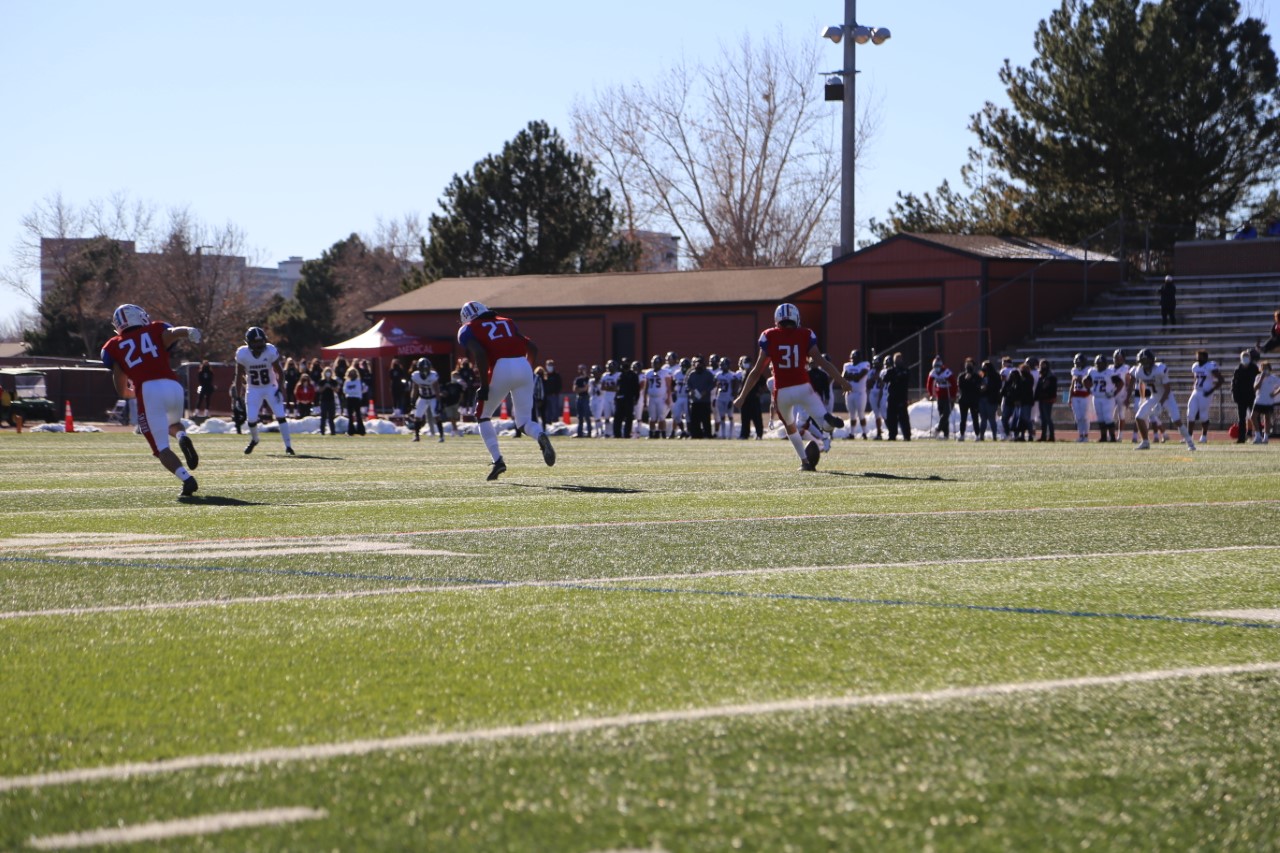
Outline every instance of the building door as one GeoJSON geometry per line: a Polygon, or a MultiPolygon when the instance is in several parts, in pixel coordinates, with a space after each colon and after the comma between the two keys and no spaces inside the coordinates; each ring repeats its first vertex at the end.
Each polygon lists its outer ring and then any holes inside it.
{"type": "Polygon", "coordinates": [[[629,362],[641,358],[636,348],[636,327],[634,323],[614,323],[612,329],[612,345],[611,349],[612,357],[620,362],[629,362]]]}
{"type": "Polygon", "coordinates": [[[932,334],[917,335],[920,330],[939,319],[942,314],[935,312],[897,312],[891,313],[868,314],[867,322],[867,338],[872,352],[878,355],[893,355],[887,350],[902,351],[908,367],[916,367],[928,359],[931,364],[933,353],[926,351],[933,346],[932,334]]]}

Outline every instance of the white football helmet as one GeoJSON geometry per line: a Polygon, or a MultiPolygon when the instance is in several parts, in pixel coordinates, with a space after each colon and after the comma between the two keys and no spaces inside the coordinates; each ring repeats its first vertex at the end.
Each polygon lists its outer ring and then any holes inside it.
{"type": "Polygon", "coordinates": [[[462,306],[460,314],[462,324],[469,323],[478,317],[490,311],[483,303],[476,301],[469,301],[462,306]]]}
{"type": "Polygon", "coordinates": [[[146,325],[151,322],[149,316],[145,310],[135,304],[123,304],[116,308],[113,314],[113,326],[117,334],[129,328],[146,325]]]}
{"type": "Polygon", "coordinates": [[[788,303],[784,303],[777,306],[774,317],[775,324],[779,325],[785,321],[789,321],[799,327],[800,321],[800,313],[798,309],[794,304],[788,303]]]}

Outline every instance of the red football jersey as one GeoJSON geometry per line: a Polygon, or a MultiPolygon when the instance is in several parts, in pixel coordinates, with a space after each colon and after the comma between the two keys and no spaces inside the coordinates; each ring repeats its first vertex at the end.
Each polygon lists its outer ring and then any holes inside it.
{"type": "Polygon", "coordinates": [[[763,357],[771,361],[775,390],[787,387],[810,383],[806,361],[812,348],[817,346],[817,338],[813,331],[804,327],[791,328],[775,327],[763,331],[758,342],[763,357]]]}
{"type": "Polygon", "coordinates": [[[169,352],[164,348],[163,333],[170,325],[155,321],[143,326],[135,326],[108,340],[101,350],[102,361],[109,369],[118,364],[137,388],[144,382],[156,379],[179,379],[171,366],[169,352]]]}
{"type": "Polygon", "coordinates": [[[519,332],[515,322],[507,317],[495,316],[478,318],[460,328],[457,341],[465,350],[469,340],[474,340],[482,346],[488,356],[490,377],[494,363],[499,359],[515,357],[528,357],[527,339],[519,332]]]}

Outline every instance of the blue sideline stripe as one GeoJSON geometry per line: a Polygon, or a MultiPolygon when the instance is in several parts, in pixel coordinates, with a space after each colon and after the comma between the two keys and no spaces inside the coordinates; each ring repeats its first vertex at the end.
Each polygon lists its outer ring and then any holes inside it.
{"type": "MultiPolygon", "coordinates": [[[[1194,617],[1085,611],[1070,611],[1047,608],[881,599],[871,599],[786,593],[752,593],[735,591],[577,584],[570,582],[549,582],[545,588],[600,592],[714,596],[758,600],[797,601],[824,603],[963,610],[983,612],[1173,623],[1268,630],[1280,629],[1280,624],[1242,622],[1194,617]]],[[[520,585],[520,581],[485,579],[363,575],[351,573],[266,569],[112,561],[112,567],[268,575],[363,581],[379,581],[414,584],[509,586],[520,585]]],[[[73,566],[102,564],[87,558],[45,558],[0,556],[0,563],[34,563],[73,566]]]]}
{"type": "Polygon", "coordinates": [[[1268,623],[1251,623],[1193,617],[1182,617],[1152,614],[1137,614],[1084,611],[1069,611],[1046,608],[876,599],[865,599],[836,596],[824,596],[787,593],[753,593],[725,590],[708,590],[560,584],[562,588],[589,591],[622,592],[636,592],[649,594],[702,595],[761,600],[785,600],[827,603],[966,610],[971,611],[1086,618],[1178,623],[1210,626],[1280,630],[1280,624],[1268,623]]]}

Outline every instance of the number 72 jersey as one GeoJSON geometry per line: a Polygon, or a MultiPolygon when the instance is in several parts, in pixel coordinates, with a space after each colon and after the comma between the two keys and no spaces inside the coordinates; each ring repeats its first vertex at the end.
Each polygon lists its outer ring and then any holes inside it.
{"type": "Polygon", "coordinates": [[[761,334],[758,342],[762,356],[770,359],[774,380],[775,390],[809,383],[807,359],[811,349],[817,346],[817,338],[812,330],[802,327],[774,327],[766,330],[761,334]]]}
{"type": "Polygon", "coordinates": [[[278,351],[274,344],[267,343],[261,353],[255,355],[247,345],[240,346],[235,353],[235,360],[245,371],[249,388],[275,388],[277,384],[277,376],[273,366],[279,359],[278,351]]]}

